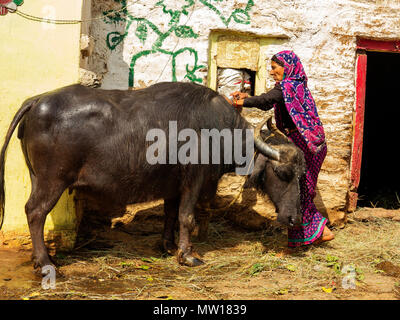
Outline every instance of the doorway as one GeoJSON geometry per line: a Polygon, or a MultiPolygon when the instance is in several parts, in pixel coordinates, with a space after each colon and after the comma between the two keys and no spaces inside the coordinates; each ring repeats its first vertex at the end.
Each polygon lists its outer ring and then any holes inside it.
{"type": "Polygon", "coordinates": [[[399,141],[400,135],[400,101],[399,96],[400,88],[398,76],[400,72],[400,53],[366,51],[367,59],[365,94],[364,125],[362,145],[362,155],[360,181],[358,188],[358,206],[371,207],[380,207],[388,209],[400,209],[400,159],[399,155],[400,145],[399,141]]]}

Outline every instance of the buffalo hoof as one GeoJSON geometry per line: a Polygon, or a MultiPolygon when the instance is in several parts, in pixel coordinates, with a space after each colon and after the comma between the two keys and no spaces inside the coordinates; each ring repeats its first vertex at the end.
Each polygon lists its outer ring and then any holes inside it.
{"type": "Polygon", "coordinates": [[[55,275],[57,277],[61,276],[61,273],[60,273],[55,265],[51,263],[41,266],[37,265],[34,265],[34,274],[39,278],[49,277],[55,275]]]}
{"type": "Polygon", "coordinates": [[[193,267],[199,266],[204,264],[204,263],[200,258],[196,257],[195,258],[196,253],[192,254],[193,253],[189,253],[183,254],[183,253],[179,248],[177,256],[178,262],[179,264],[188,266],[193,267]]]}
{"type": "Polygon", "coordinates": [[[45,255],[39,258],[36,257],[32,255],[31,260],[32,258],[33,263],[33,267],[37,273],[41,274],[42,273],[42,269],[46,266],[52,266],[56,269],[55,264],[50,257],[45,255]]]}
{"type": "Polygon", "coordinates": [[[204,262],[202,260],[192,256],[189,256],[184,258],[185,259],[185,263],[184,264],[188,266],[193,267],[199,266],[204,264],[204,262]]]}

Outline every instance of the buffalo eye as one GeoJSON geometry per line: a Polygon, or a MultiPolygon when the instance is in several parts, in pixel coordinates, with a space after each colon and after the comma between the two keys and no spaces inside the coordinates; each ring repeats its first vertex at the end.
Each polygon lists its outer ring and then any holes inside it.
{"type": "Polygon", "coordinates": [[[265,182],[265,177],[266,173],[264,169],[259,175],[258,177],[258,181],[259,185],[263,186],[265,182]]]}

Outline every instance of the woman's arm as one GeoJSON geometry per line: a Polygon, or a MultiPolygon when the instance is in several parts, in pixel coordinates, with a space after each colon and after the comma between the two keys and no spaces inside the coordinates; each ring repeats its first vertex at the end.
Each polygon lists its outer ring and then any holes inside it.
{"type": "Polygon", "coordinates": [[[258,96],[251,97],[244,99],[243,103],[243,107],[250,108],[255,107],[261,109],[265,111],[270,109],[276,104],[280,102],[282,102],[283,98],[282,92],[280,86],[279,87],[275,86],[274,88],[266,93],[264,93],[258,96]]]}
{"type": "Polygon", "coordinates": [[[240,107],[244,107],[248,108],[255,107],[265,111],[271,109],[273,105],[283,100],[282,92],[279,83],[274,88],[266,93],[260,94],[262,95],[252,97],[248,97],[248,94],[246,93],[235,92],[231,94],[234,98],[233,105],[240,107]]]}

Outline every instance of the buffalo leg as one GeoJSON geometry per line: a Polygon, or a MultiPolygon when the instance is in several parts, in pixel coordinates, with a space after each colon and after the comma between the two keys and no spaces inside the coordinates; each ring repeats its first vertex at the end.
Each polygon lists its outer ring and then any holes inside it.
{"type": "Polygon", "coordinates": [[[32,184],[32,192],[25,206],[26,213],[33,247],[33,254],[32,256],[35,269],[39,267],[41,268],[47,265],[53,265],[48,254],[44,241],[44,226],[47,215],[55,205],[63,192],[66,188],[64,184],[53,181],[42,180],[44,183],[37,183],[38,179],[33,179],[32,184]]]}
{"type": "Polygon", "coordinates": [[[164,229],[162,238],[162,242],[163,250],[168,253],[172,255],[176,254],[177,247],[175,243],[175,225],[178,217],[179,207],[179,198],[175,199],[164,199],[164,208],[165,216],[164,229]]]}
{"type": "Polygon", "coordinates": [[[197,266],[205,263],[197,257],[193,249],[190,237],[193,230],[195,226],[195,216],[194,212],[196,203],[198,198],[198,192],[200,189],[198,185],[187,190],[181,196],[181,200],[179,208],[179,242],[177,255],[178,263],[190,266],[197,266]]]}
{"type": "Polygon", "coordinates": [[[211,217],[212,207],[215,207],[215,196],[217,191],[218,185],[218,180],[213,183],[208,183],[206,193],[203,193],[202,198],[198,201],[199,205],[196,208],[196,221],[198,224],[198,230],[197,237],[199,241],[203,242],[207,241],[208,235],[208,230],[209,224],[211,217]]]}
{"type": "Polygon", "coordinates": [[[196,214],[199,228],[198,226],[198,240],[202,242],[203,242],[207,241],[208,235],[208,228],[211,215],[206,210],[210,207],[208,206],[205,208],[197,209],[197,216],[196,214]]]}

